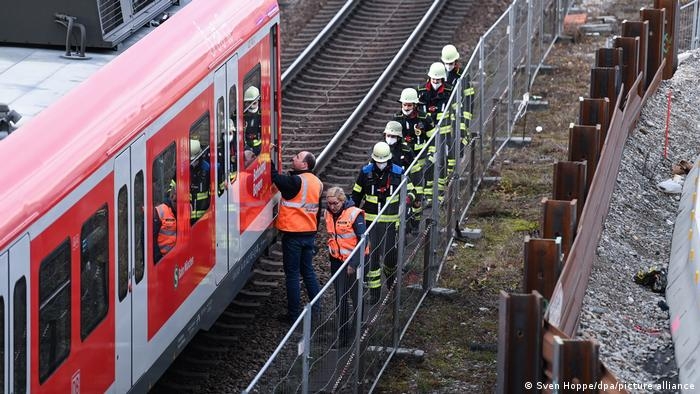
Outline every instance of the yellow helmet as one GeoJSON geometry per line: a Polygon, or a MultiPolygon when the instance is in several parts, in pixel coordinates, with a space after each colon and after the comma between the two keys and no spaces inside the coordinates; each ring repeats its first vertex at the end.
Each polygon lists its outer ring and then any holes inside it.
{"type": "Polygon", "coordinates": [[[431,65],[429,70],[428,75],[430,78],[441,79],[446,79],[446,72],[444,64],[440,62],[436,62],[431,65]]]}
{"type": "Polygon", "coordinates": [[[386,142],[379,142],[374,145],[373,151],[371,157],[375,162],[381,163],[389,161],[391,159],[392,155],[390,147],[386,142]]]}
{"type": "Polygon", "coordinates": [[[442,62],[447,63],[452,63],[459,59],[460,57],[459,53],[454,45],[448,44],[442,48],[441,58],[442,62]]]}

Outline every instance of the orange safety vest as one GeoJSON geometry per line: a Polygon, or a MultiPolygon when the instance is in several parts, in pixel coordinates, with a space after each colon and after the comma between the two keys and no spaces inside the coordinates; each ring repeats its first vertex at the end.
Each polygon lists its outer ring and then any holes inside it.
{"type": "MultiPolygon", "coordinates": [[[[326,228],[328,232],[328,246],[330,256],[339,260],[345,261],[350,255],[359,242],[358,236],[354,233],[353,225],[359,214],[364,215],[365,213],[362,209],[352,206],[343,210],[336,221],[331,212],[327,209],[325,214],[326,228]]],[[[365,249],[365,255],[370,254],[368,245],[365,249]]]]}
{"type": "Polygon", "coordinates": [[[156,207],[157,213],[161,222],[160,230],[158,234],[157,241],[161,254],[165,255],[174,248],[176,241],[176,236],[177,232],[176,225],[176,218],[171,208],[166,204],[161,204],[156,207]]]}
{"type": "Polygon", "coordinates": [[[322,188],[323,184],[316,176],[309,172],[299,174],[302,182],[300,190],[295,197],[289,200],[281,199],[279,213],[276,222],[276,226],[280,231],[291,232],[313,232],[317,231],[318,225],[317,217],[322,188]]]}

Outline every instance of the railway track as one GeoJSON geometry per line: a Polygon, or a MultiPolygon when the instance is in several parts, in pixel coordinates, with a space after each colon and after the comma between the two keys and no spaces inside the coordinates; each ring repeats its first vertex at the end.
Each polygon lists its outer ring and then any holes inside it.
{"type": "MultiPolygon", "coordinates": [[[[453,34],[475,4],[471,1],[456,0],[418,1],[392,0],[346,2],[330,0],[296,36],[282,54],[282,66],[285,73],[283,100],[283,160],[286,165],[291,156],[300,150],[308,150],[317,154],[324,150],[406,42],[428,10],[436,10],[435,14],[422,29],[410,54],[395,66],[395,75],[385,81],[380,93],[370,99],[369,110],[359,115],[356,128],[328,162],[321,176],[327,185],[350,186],[361,164],[366,163],[371,146],[379,140],[385,123],[398,108],[396,100],[402,88],[415,86],[424,80],[427,67],[438,59],[442,45],[452,40],[453,34]],[[304,52],[304,44],[312,41],[319,32],[325,36],[314,50],[304,52]],[[323,27],[338,13],[333,29],[323,27]],[[302,54],[302,59],[292,60],[295,54],[302,54]]],[[[284,311],[285,298],[280,243],[271,246],[268,256],[260,259],[251,273],[248,283],[209,331],[198,333],[153,389],[153,393],[188,392],[235,392],[243,390],[289,328],[270,317],[284,311]]]]}

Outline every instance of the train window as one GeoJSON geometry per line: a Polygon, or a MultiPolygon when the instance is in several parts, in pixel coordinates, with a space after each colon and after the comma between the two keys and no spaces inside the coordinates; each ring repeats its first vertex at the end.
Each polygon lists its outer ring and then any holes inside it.
{"type": "Polygon", "coordinates": [[[119,301],[121,301],[126,297],[128,286],[128,197],[126,184],[119,189],[117,201],[117,230],[118,234],[117,245],[118,284],[118,293],[119,301]]]}
{"type": "Polygon", "coordinates": [[[217,178],[216,183],[218,186],[218,196],[221,196],[226,188],[226,184],[224,179],[225,173],[225,167],[222,165],[228,160],[224,160],[225,152],[225,146],[224,144],[227,139],[229,134],[226,123],[225,110],[225,105],[224,96],[218,98],[217,103],[217,110],[216,114],[217,120],[217,129],[219,133],[219,137],[217,140],[217,169],[216,173],[217,178]]]}
{"type": "Polygon", "coordinates": [[[190,223],[193,224],[201,218],[209,208],[210,204],[210,185],[211,181],[210,171],[211,165],[210,161],[209,142],[210,124],[209,113],[207,112],[193,124],[190,130],[190,198],[191,210],[190,223]]]}
{"type": "Polygon", "coordinates": [[[238,145],[238,135],[236,131],[238,126],[237,117],[237,89],[236,85],[232,85],[229,90],[229,105],[230,113],[229,136],[228,141],[230,149],[229,170],[230,183],[232,183],[236,180],[238,168],[237,169],[238,145]]]}
{"type": "Polygon", "coordinates": [[[70,300],[71,280],[71,262],[70,243],[68,238],[43,260],[40,266],[39,280],[39,379],[42,384],[69,354],[71,345],[71,304],[70,300]]]}
{"type": "Polygon", "coordinates": [[[1,387],[4,388],[5,386],[5,351],[5,323],[5,306],[4,297],[0,296],[0,375],[1,387]]]}
{"type": "Polygon", "coordinates": [[[235,85],[231,87],[229,95],[230,115],[227,117],[225,113],[225,107],[224,98],[220,97],[217,102],[217,129],[221,131],[220,136],[217,142],[218,146],[217,153],[218,162],[217,173],[218,195],[221,196],[227,187],[227,183],[225,179],[225,165],[229,166],[230,183],[234,181],[236,173],[236,125],[235,106],[237,101],[235,96],[236,92],[235,85]],[[225,159],[225,144],[229,144],[229,158],[225,159]]]}
{"type": "Polygon", "coordinates": [[[26,383],[27,343],[27,333],[26,329],[27,323],[26,318],[27,310],[26,299],[27,301],[26,286],[26,280],[24,276],[15,283],[13,294],[13,307],[14,311],[13,322],[13,343],[14,347],[13,352],[13,392],[16,394],[22,394],[26,393],[27,381],[26,383]]]}
{"type": "Polygon", "coordinates": [[[163,219],[171,216],[176,217],[176,199],[177,195],[175,186],[176,166],[176,149],[174,141],[162,152],[154,160],[152,166],[153,209],[154,219],[153,238],[154,264],[160,260],[162,256],[171,250],[176,244],[176,230],[171,228],[163,228],[163,219]]]}
{"type": "Polygon", "coordinates": [[[143,279],[145,260],[145,221],[144,186],[144,178],[143,171],[139,171],[134,178],[134,234],[135,256],[135,280],[137,284],[143,279]]]}
{"type": "Polygon", "coordinates": [[[85,339],[107,315],[108,306],[109,254],[109,215],[108,206],[105,204],[83,224],[81,231],[81,279],[80,286],[81,292],[80,296],[81,304],[81,340],[85,339]]]}
{"type": "Polygon", "coordinates": [[[261,67],[259,63],[247,73],[244,79],[244,107],[243,112],[245,145],[243,154],[244,168],[247,168],[255,162],[255,158],[261,153],[262,145],[261,110],[260,104],[261,102],[261,67]]]}

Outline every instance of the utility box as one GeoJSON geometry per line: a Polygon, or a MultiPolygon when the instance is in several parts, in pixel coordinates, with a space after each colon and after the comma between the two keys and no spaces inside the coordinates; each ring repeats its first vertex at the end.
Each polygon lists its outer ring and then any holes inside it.
{"type": "Polygon", "coordinates": [[[113,48],[141,27],[157,17],[171,5],[175,0],[2,0],[2,10],[0,14],[0,43],[45,46],[66,46],[67,32],[70,24],[71,32],[69,37],[71,46],[80,46],[82,25],[85,32],[84,47],[93,48],[113,48]]]}

